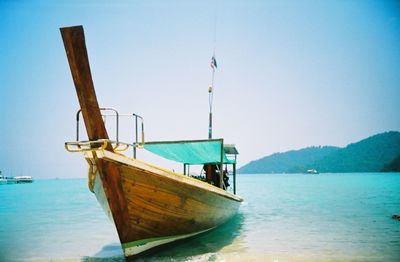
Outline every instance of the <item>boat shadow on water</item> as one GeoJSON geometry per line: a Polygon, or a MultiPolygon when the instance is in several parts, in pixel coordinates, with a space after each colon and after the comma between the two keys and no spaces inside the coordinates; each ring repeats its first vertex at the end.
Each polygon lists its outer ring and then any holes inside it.
{"type": "MultiPolygon", "coordinates": [[[[232,244],[237,237],[241,234],[244,221],[244,215],[240,212],[224,224],[210,231],[191,238],[178,241],[162,246],[143,254],[137,258],[128,261],[187,261],[188,259],[205,255],[204,259],[208,261],[214,261],[213,257],[223,248],[232,244]]],[[[125,259],[120,246],[118,243],[113,243],[105,246],[92,257],[83,257],[81,261],[88,262],[119,261],[125,261],[125,259]]]]}

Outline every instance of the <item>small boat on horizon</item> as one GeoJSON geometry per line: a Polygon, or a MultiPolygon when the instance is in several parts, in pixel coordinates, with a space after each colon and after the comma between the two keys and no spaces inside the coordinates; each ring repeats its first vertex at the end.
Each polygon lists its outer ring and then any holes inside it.
{"type": "Polygon", "coordinates": [[[2,173],[0,170],[0,186],[2,184],[7,184],[7,179],[2,175],[1,174],[2,173]]]}
{"type": "Polygon", "coordinates": [[[305,172],[308,174],[319,174],[319,172],[315,169],[310,169],[305,172]]]}
{"type": "Polygon", "coordinates": [[[13,178],[16,180],[16,183],[32,183],[33,181],[33,180],[32,176],[17,176],[13,178]]]}
{"type": "Polygon", "coordinates": [[[10,176],[6,176],[2,175],[2,173],[0,170],[0,184],[10,184],[27,183],[32,183],[33,181],[33,180],[32,176],[18,176],[14,177],[10,176]]]}
{"type": "Polygon", "coordinates": [[[139,256],[159,246],[206,232],[213,229],[226,222],[236,214],[243,199],[236,195],[236,158],[238,151],[234,145],[225,145],[223,139],[210,139],[148,142],[144,140],[144,126],[142,117],[135,114],[129,114],[134,118],[136,141],[129,143],[121,142],[118,137],[118,125],[119,113],[115,109],[99,107],[93,84],[86,48],[83,26],[60,28],[81,109],[77,113],[77,132],[76,141],[65,143],[65,148],[71,152],[82,152],[89,166],[88,179],[89,188],[95,195],[106,214],[115,225],[125,257],[130,258],[139,256]],[[179,173],[139,160],[136,155],[136,150],[146,150],[163,157],[183,164],[183,173],[179,173]],[[110,140],[103,119],[102,111],[113,111],[116,119],[116,140],[110,140]],[[200,179],[190,177],[189,165],[201,165],[205,173],[200,179]],[[89,141],[79,141],[79,118],[81,114],[83,117],[89,141]],[[232,170],[233,182],[233,192],[228,191],[228,166],[232,170]],[[133,157],[126,155],[124,150],[133,147],[133,157]],[[138,121],[141,121],[141,141],[138,141],[138,121]]]}

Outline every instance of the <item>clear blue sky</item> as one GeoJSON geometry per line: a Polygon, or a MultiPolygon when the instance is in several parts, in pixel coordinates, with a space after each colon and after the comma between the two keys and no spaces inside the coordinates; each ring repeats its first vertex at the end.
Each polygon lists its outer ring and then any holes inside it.
{"type": "Polygon", "coordinates": [[[121,113],[135,112],[145,117],[147,140],[174,140],[206,138],[208,121],[208,86],[211,80],[210,60],[214,46],[214,22],[216,17],[216,57],[219,65],[216,74],[214,102],[214,137],[224,137],[227,143],[235,143],[240,151],[239,166],[269,154],[314,145],[330,145],[343,146],[381,132],[400,129],[400,3],[396,1],[151,1],[0,1],[0,169],[8,175],[24,174],[39,177],[86,177],[86,165],[80,154],[68,154],[63,147],[64,141],[75,139],[75,112],[79,108],[59,29],[64,26],[84,25],[92,73],[100,105],[118,108],[121,113]]]}

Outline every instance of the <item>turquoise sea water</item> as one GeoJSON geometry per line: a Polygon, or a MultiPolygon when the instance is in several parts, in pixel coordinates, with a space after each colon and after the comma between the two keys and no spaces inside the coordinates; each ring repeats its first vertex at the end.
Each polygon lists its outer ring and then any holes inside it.
{"type": "MultiPolygon", "coordinates": [[[[238,194],[245,198],[237,216],[224,225],[210,232],[169,247],[155,254],[144,257],[142,261],[396,261],[400,261],[400,222],[390,218],[394,214],[400,214],[400,173],[369,174],[331,174],[309,175],[298,174],[252,175],[238,175],[238,194]]],[[[31,184],[0,185],[0,261],[70,260],[97,261],[123,261],[123,256],[114,227],[102,211],[93,194],[88,191],[85,178],[74,180],[38,180],[31,184]]]]}

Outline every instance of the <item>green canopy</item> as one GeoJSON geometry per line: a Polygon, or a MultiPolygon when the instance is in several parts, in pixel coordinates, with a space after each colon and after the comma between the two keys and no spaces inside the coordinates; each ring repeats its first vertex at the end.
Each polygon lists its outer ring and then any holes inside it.
{"type": "MultiPolygon", "coordinates": [[[[216,164],[221,162],[221,155],[223,159],[223,163],[234,164],[237,158],[229,159],[226,154],[231,152],[224,147],[224,151],[225,152],[221,153],[223,143],[223,139],[210,139],[208,140],[175,141],[159,142],[147,142],[144,144],[144,148],[149,151],[160,156],[170,160],[186,164],[205,164],[212,163],[216,164]]],[[[229,148],[233,147],[229,144],[229,148]]]]}

